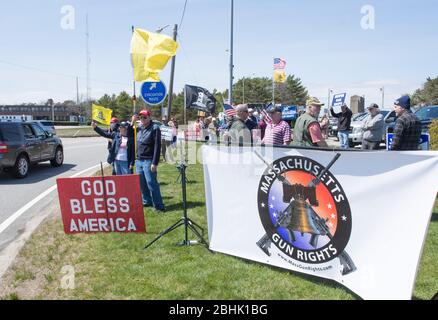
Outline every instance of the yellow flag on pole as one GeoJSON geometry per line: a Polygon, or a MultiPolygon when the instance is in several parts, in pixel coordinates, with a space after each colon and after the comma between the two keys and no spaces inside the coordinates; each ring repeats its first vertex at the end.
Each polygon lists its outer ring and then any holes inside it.
{"type": "Polygon", "coordinates": [[[156,82],[160,81],[158,73],[163,70],[170,59],[175,55],[178,48],[178,43],[168,36],[163,34],[153,33],[140,29],[135,29],[131,41],[131,50],[132,64],[134,71],[134,80],[140,82],[145,81],[156,82]]]}
{"type": "Polygon", "coordinates": [[[104,107],[98,105],[92,104],[92,120],[93,120],[102,124],[106,125],[110,125],[112,114],[113,111],[104,107]]]}
{"type": "Polygon", "coordinates": [[[285,70],[275,70],[274,73],[274,82],[278,83],[282,83],[286,82],[286,75],[284,71],[285,70]]]}

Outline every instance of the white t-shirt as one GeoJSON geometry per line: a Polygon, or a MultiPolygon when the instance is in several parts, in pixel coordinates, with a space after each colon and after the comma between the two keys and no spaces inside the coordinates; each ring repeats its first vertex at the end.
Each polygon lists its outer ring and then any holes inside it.
{"type": "Polygon", "coordinates": [[[122,141],[120,145],[116,159],[118,161],[128,161],[127,150],[127,146],[128,138],[122,136],[122,141]]]}

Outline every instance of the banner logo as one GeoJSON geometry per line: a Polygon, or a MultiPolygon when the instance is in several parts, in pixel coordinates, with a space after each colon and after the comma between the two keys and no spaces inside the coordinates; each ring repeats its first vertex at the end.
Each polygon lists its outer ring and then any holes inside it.
{"type": "Polygon", "coordinates": [[[284,254],[293,259],[307,264],[320,264],[339,258],[343,267],[342,274],[346,274],[355,270],[354,264],[344,250],[348,243],[352,227],[351,209],[346,195],[342,187],[333,174],[328,170],[336,161],[340,157],[339,153],[327,167],[311,159],[298,156],[292,156],[281,158],[270,164],[263,160],[268,166],[261,179],[258,189],[258,205],[260,217],[265,230],[267,234],[256,243],[267,255],[271,256],[270,247],[272,242],[284,254]]]}

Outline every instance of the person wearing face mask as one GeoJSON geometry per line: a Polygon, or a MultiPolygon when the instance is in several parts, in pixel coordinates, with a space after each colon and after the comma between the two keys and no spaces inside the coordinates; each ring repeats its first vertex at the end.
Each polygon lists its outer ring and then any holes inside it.
{"type": "Polygon", "coordinates": [[[378,150],[381,142],[384,131],[384,120],[383,115],[380,113],[378,104],[372,103],[368,108],[369,115],[366,119],[362,127],[364,131],[362,138],[362,150],[378,150]]]}
{"type": "Polygon", "coordinates": [[[114,131],[110,132],[103,130],[97,126],[96,122],[93,121],[92,124],[94,131],[104,138],[111,139],[112,141],[111,148],[110,146],[107,162],[113,165],[116,175],[125,175],[130,174],[134,164],[134,140],[133,135],[128,134],[129,123],[124,121],[119,123],[119,127],[118,131],[114,131]]]}

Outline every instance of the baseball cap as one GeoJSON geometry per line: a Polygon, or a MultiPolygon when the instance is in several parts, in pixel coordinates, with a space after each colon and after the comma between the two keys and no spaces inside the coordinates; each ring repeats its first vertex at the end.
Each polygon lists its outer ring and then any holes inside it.
{"type": "Polygon", "coordinates": [[[282,107],[280,106],[274,106],[270,108],[266,111],[269,113],[282,112],[282,107]]]}
{"type": "Polygon", "coordinates": [[[375,103],[373,103],[369,105],[368,108],[369,109],[374,108],[378,109],[380,107],[375,103]]]}
{"type": "Polygon", "coordinates": [[[144,109],[139,112],[139,116],[149,117],[151,116],[151,112],[149,110],[145,109],[144,109]]]}
{"type": "Polygon", "coordinates": [[[394,105],[396,105],[409,110],[411,106],[410,97],[406,95],[401,97],[394,102],[394,105]]]}
{"type": "Polygon", "coordinates": [[[125,128],[129,127],[129,123],[125,121],[122,121],[119,126],[121,128],[125,128]]]}
{"type": "Polygon", "coordinates": [[[116,117],[113,117],[110,121],[110,123],[118,123],[119,121],[120,120],[116,117]]]}
{"type": "Polygon", "coordinates": [[[323,106],[324,104],[325,103],[321,103],[319,99],[315,97],[312,97],[308,99],[306,103],[307,106],[315,105],[316,106],[323,106]]]}

